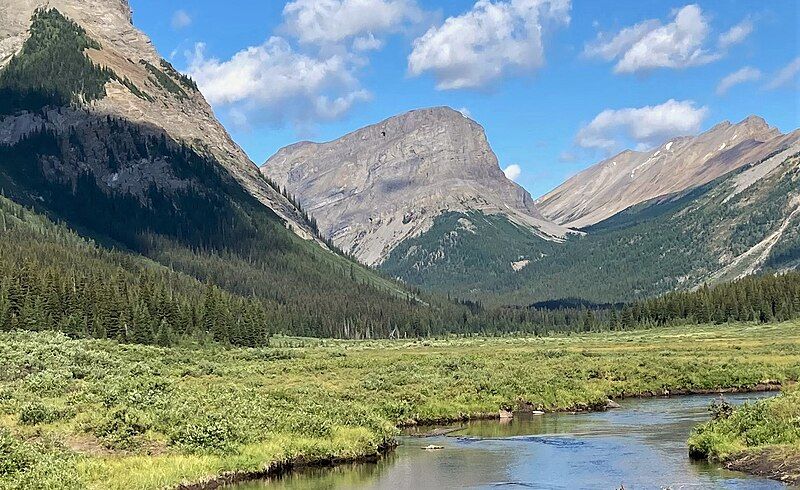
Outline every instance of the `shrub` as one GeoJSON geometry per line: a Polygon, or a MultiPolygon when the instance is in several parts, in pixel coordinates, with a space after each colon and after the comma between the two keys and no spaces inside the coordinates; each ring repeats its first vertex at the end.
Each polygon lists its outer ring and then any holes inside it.
{"type": "Polygon", "coordinates": [[[138,438],[147,432],[152,425],[144,413],[137,409],[129,407],[123,407],[114,409],[101,419],[91,428],[91,432],[105,443],[108,447],[118,449],[129,449],[138,446],[138,438]]]}
{"type": "Polygon", "coordinates": [[[712,416],[712,420],[725,419],[729,418],[733,414],[734,407],[722,397],[721,396],[719,400],[712,401],[712,402],[708,409],[712,416]]]}
{"type": "Polygon", "coordinates": [[[33,402],[22,406],[19,415],[19,419],[22,424],[29,425],[35,425],[55,422],[65,417],[66,412],[55,409],[40,402],[33,402]]]}
{"type": "Polygon", "coordinates": [[[219,415],[209,414],[200,419],[182,425],[171,437],[171,444],[178,446],[190,452],[206,452],[219,453],[232,451],[239,438],[237,431],[227,418],[219,415]]]}
{"type": "Polygon", "coordinates": [[[5,477],[28,470],[33,464],[35,456],[29,446],[16,439],[6,429],[0,429],[0,477],[5,477]]]}

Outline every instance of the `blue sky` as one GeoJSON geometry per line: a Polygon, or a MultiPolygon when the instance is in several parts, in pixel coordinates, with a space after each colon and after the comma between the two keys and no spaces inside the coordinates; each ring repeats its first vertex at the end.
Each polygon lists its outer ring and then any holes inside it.
{"type": "Polygon", "coordinates": [[[796,0],[755,1],[715,0],[692,4],[674,1],[516,0],[264,0],[193,1],[131,0],[136,25],[151,37],[159,51],[180,69],[193,75],[232,135],[259,165],[281,147],[305,138],[322,142],[413,108],[446,105],[461,110],[483,125],[502,167],[520,166],[510,174],[537,197],[579,170],[625,147],[644,148],[676,135],[697,133],[723,120],[737,121],[755,113],[785,132],[800,127],[800,42],[797,37],[800,9],[796,0]]]}

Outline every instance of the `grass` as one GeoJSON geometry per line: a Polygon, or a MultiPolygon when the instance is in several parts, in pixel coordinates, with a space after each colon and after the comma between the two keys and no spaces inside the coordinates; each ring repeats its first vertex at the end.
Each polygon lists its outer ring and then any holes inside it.
{"type": "Polygon", "coordinates": [[[694,456],[707,459],[713,462],[725,463],[732,468],[741,469],[794,483],[800,483],[800,388],[793,386],[774,398],[746,404],[733,410],[720,410],[717,405],[711,408],[715,415],[712,420],[695,428],[689,440],[690,451],[694,456]]]}
{"type": "Polygon", "coordinates": [[[41,488],[154,489],[203,480],[228,471],[259,471],[279,461],[355,457],[375,453],[379,445],[397,434],[397,425],[494,413],[505,403],[549,410],[585,408],[604,403],[607,397],[675,389],[705,389],[752,386],[765,380],[797,380],[800,376],[800,322],[771,325],[735,325],[690,327],[538,338],[478,338],[413,341],[340,341],[276,337],[268,349],[228,349],[221,346],[173,348],[121,345],[108,341],[71,340],[58,333],[0,333],[0,488],[41,488]]]}

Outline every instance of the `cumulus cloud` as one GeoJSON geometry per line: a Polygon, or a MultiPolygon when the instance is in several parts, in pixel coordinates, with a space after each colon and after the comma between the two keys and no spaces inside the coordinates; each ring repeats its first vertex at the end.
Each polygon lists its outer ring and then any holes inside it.
{"type": "Polygon", "coordinates": [[[752,67],[744,67],[724,77],[719,83],[716,89],[717,95],[724,95],[731,88],[737,85],[748,82],[755,81],[761,78],[762,74],[759,70],[752,67]]]}
{"type": "Polygon", "coordinates": [[[752,22],[748,19],[746,19],[720,35],[718,42],[720,48],[724,49],[742,42],[753,32],[754,27],[752,22]]]}
{"type": "MultiPolygon", "coordinates": [[[[207,56],[205,43],[197,43],[194,50],[187,53],[188,73],[197,80],[200,89],[215,108],[225,110],[233,123],[241,127],[250,127],[254,122],[289,123],[311,130],[317,122],[340,118],[357,104],[371,99],[371,93],[362,88],[358,79],[359,71],[370,62],[368,53],[383,48],[387,34],[402,32],[424,21],[427,15],[417,4],[417,0],[290,0],[283,8],[283,20],[275,34],[260,45],[244,48],[225,61],[207,56]]],[[[185,23],[178,18],[179,10],[173,23],[185,23]]]]}
{"type": "Polygon", "coordinates": [[[173,29],[178,30],[182,29],[189,26],[192,22],[192,18],[186,11],[181,9],[176,11],[172,16],[171,25],[173,29]]]}
{"type": "Polygon", "coordinates": [[[242,50],[226,61],[205,56],[205,44],[198,43],[189,57],[189,73],[197,82],[201,90],[212,105],[229,109],[240,123],[247,117],[278,123],[286,121],[304,123],[308,121],[329,120],[339,117],[350,109],[356,102],[369,100],[371,94],[361,88],[353,72],[355,68],[345,56],[315,57],[295,51],[284,38],[272,37],[261,45],[242,50]]]}
{"type": "Polygon", "coordinates": [[[509,180],[516,181],[520,176],[522,172],[521,167],[517,164],[512,164],[505,168],[503,171],[505,175],[509,180]]]}
{"type": "Polygon", "coordinates": [[[471,10],[461,15],[446,19],[442,25],[433,27],[413,42],[413,50],[408,59],[408,71],[413,77],[430,71],[437,81],[439,90],[483,87],[511,72],[532,72],[544,63],[543,32],[551,26],[570,23],[571,0],[518,0],[500,1],[478,0],[471,10]]]}
{"type": "Polygon", "coordinates": [[[414,0],[294,0],[285,5],[283,11],[284,21],[283,30],[303,43],[320,45],[338,44],[355,38],[361,49],[376,45],[375,35],[381,33],[398,32],[408,25],[421,22],[425,16],[414,0]]]}
{"type": "Polygon", "coordinates": [[[625,143],[633,142],[641,149],[655,146],[672,137],[697,133],[708,113],[707,107],[697,107],[693,101],[678,101],[671,99],[663,104],[638,108],[608,109],[601,112],[587,125],[582,128],[576,137],[576,143],[581,147],[611,152],[618,149],[625,143]]]}
{"type": "Polygon", "coordinates": [[[780,70],[769,83],[766,84],[764,88],[768,90],[773,90],[787,86],[788,87],[792,87],[797,90],[799,84],[797,78],[798,73],[800,73],[800,57],[797,57],[780,70]]]}
{"type": "Polygon", "coordinates": [[[698,5],[687,5],[677,11],[671,23],[663,24],[658,20],[648,20],[626,28],[613,35],[599,34],[597,39],[585,47],[584,54],[590,57],[596,57],[609,61],[616,60],[614,71],[618,73],[631,73],[661,68],[677,69],[706,64],[719,59],[722,54],[712,52],[705,47],[710,28],[707,19],[698,5]]]}

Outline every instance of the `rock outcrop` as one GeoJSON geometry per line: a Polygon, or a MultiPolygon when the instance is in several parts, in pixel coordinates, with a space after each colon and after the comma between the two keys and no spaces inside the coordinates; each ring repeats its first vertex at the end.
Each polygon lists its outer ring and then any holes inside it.
{"type": "Polygon", "coordinates": [[[642,152],[627,150],[579,173],[537,201],[538,206],[544,216],[559,224],[574,228],[581,228],[600,222],[635,204],[702,185],[741,167],[758,162],[775,152],[789,147],[800,139],[800,130],[784,135],[759,117],[751,116],[737,124],[724,122],[695,137],[683,137],[672,139],[652,151],[642,152]]]}
{"type": "Polygon", "coordinates": [[[295,196],[318,222],[321,233],[366,264],[379,265],[399,242],[427,231],[437,216],[450,211],[479,211],[489,215],[500,214],[546,239],[559,240],[569,231],[544,219],[526,190],[505,177],[480,125],[450,108],[431,108],[412,111],[359,130],[327,143],[301,142],[282,149],[262,166],[263,173],[295,196]]]}

